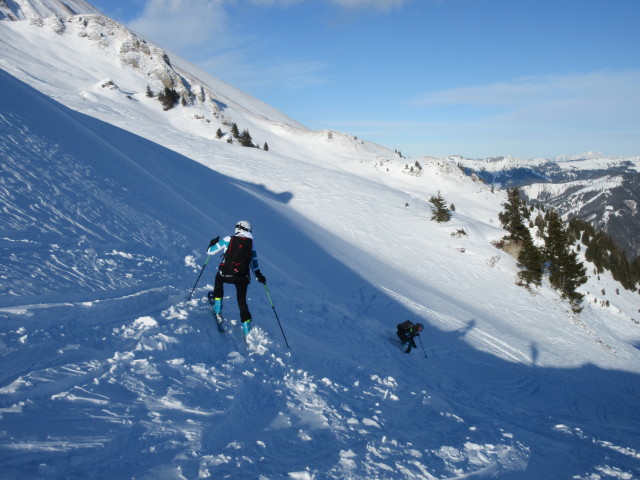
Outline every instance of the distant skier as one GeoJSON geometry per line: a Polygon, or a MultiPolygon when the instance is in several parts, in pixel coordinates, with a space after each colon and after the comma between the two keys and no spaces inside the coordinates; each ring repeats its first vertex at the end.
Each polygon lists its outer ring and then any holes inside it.
{"type": "Polygon", "coordinates": [[[234,284],[236,288],[237,299],[243,331],[246,336],[251,329],[251,317],[246,298],[247,291],[250,280],[250,270],[254,273],[258,282],[265,285],[266,279],[259,269],[256,251],[253,246],[253,238],[251,224],[247,221],[242,220],[237,222],[234,235],[225,237],[221,240],[217,237],[211,240],[207,253],[209,255],[215,255],[222,252],[223,256],[216,275],[213,292],[208,292],[209,300],[213,305],[214,314],[220,325],[224,320],[221,314],[224,291],[224,283],[234,284]]]}
{"type": "Polygon", "coordinates": [[[418,336],[423,330],[423,325],[419,323],[415,324],[408,320],[397,325],[397,335],[403,345],[407,344],[407,348],[404,353],[410,353],[412,348],[417,348],[414,338],[418,336]]]}

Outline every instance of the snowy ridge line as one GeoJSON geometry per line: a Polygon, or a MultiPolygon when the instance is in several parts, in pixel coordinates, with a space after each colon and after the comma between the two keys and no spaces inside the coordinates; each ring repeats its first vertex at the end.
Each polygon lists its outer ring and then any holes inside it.
{"type": "Polygon", "coordinates": [[[0,307],[0,312],[16,314],[24,314],[30,310],[45,309],[55,307],[88,307],[100,303],[123,300],[134,298],[154,292],[161,292],[167,290],[171,290],[175,287],[169,286],[162,287],[157,287],[141,290],[137,292],[116,297],[70,302],[57,302],[47,303],[29,304],[0,307]]]}

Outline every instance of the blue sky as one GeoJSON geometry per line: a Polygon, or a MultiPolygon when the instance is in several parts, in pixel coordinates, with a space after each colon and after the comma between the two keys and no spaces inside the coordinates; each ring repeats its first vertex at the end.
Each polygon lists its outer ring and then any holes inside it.
{"type": "Polygon", "coordinates": [[[170,52],[175,52],[215,76],[281,110],[310,128],[339,130],[402,152],[406,156],[442,156],[458,154],[473,158],[508,155],[526,158],[550,157],[596,151],[611,155],[640,156],[640,0],[107,0],[89,0],[94,6],[170,52]]]}

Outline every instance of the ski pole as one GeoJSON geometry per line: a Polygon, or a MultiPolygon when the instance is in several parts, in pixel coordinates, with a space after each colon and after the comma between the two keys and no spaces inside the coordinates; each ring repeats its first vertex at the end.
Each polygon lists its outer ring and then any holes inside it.
{"type": "Polygon", "coordinates": [[[268,298],[270,303],[273,310],[279,326],[281,330],[283,337],[288,348],[290,348],[290,347],[287,340],[283,330],[278,316],[274,305],[271,298],[267,287],[266,284],[263,284],[268,298]]]}
{"type": "Polygon", "coordinates": [[[426,358],[428,358],[427,354],[420,336],[418,334],[418,337],[420,341],[425,357],[426,358]]]}
{"type": "Polygon", "coordinates": [[[207,264],[211,256],[207,255],[207,258],[204,264],[203,265],[199,275],[194,285],[192,290],[188,297],[188,300],[190,300],[195,289],[198,283],[207,264]]]}

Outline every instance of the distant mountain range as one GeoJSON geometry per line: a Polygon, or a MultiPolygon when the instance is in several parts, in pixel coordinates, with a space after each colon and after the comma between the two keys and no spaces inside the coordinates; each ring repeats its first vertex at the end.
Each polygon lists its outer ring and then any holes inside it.
{"type": "Polygon", "coordinates": [[[473,160],[460,157],[449,158],[462,166],[467,174],[474,175],[497,188],[519,187],[529,202],[537,203],[555,208],[564,218],[577,217],[593,224],[595,228],[602,230],[609,234],[626,253],[630,260],[638,256],[640,249],[640,157],[631,158],[611,157],[591,152],[579,156],[537,160],[525,160],[508,157],[473,160]]]}

